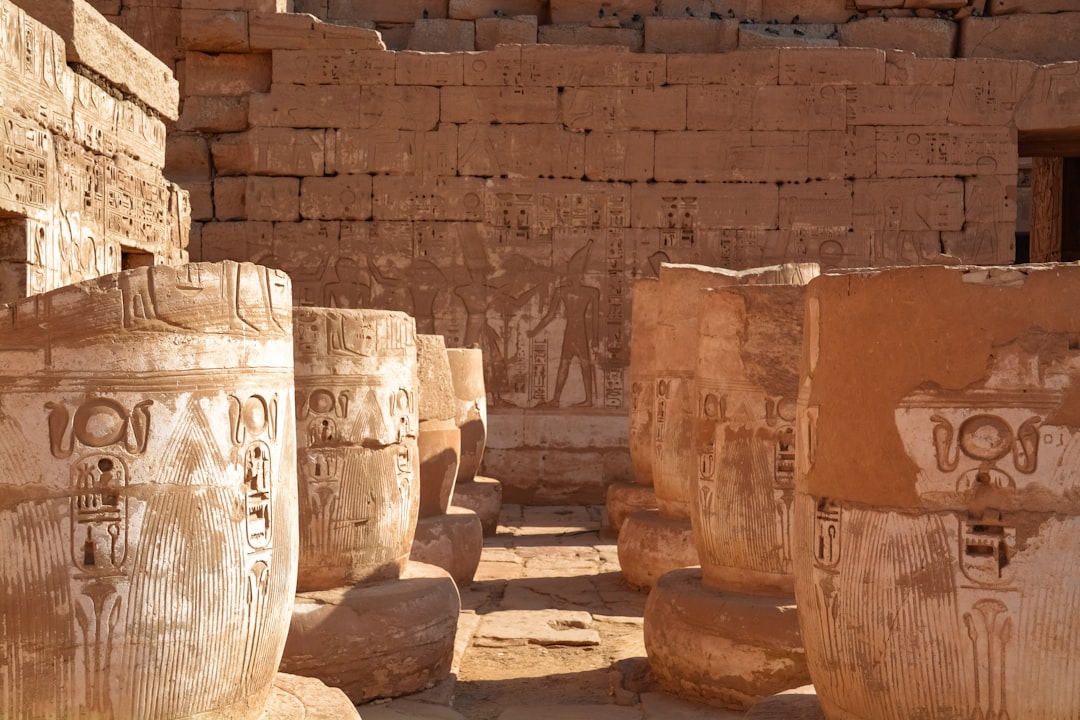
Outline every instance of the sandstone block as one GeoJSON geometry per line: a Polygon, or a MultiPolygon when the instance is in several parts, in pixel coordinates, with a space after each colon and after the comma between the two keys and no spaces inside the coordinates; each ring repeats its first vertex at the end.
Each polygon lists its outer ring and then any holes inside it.
{"type": "Polygon", "coordinates": [[[443,122],[464,123],[476,122],[485,123],[552,123],[559,121],[559,98],[555,88],[529,87],[463,87],[441,87],[440,118],[443,122]]]}
{"type": "Polygon", "coordinates": [[[235,96],[206,96],[190,95],[185,98],[182,111],[176,129],[185,132],[215,133],[238,132],[246,130],[249,126],[249,115],[250,99],[247,95],[235,96]]]}
{"type": "Polygon", "coordinates": [[[186,180],[206,180],[210,178],[210,161],[209,144],[204,136],[194,133],[173,133],[166,147],[166,174],[169,179],[175,182],[186,180]]]}
{"type": "Polygon", "coordinates": [[[841,46],[850,47],[893,49],[908,51],[920,57],[930,57],[951,58],[954,54],[959,28],[954,21],[943,18],[866,18],[839,25],[839,38],[841,46]]]}
{"type": "Polygon", "coordinates": [[[371,217],[371,195],[372,181],[370,175],[339,175],[331,177],[304,177],[300,185],[299,212],[304,219],[327,220],[337,219],[348,220],[365,220],[371,217]]]}
{"type": "Polygon", "coordinates": [[[687,86],[687,127],[691,130],[749,130],[752,125],[753,104],[756,93],[754,86],[718,85],[707,84],[687,86]]]}
{"type": "Polygon", "coordinates": [[[641,510],[627,516],[619,532],[618,545],[619,562],[623,576],[630,585],[643,590],[652,588],[663,575],[672,570],[699,564],[698,554],[694,546],[691,528],[689,521],[664,517],[656,510],[641,510]]]}
{"type": "Polygon", "coordinates": [[[781,598],[717,591],[702,585],[700,569],[688,568],[666,573],[653,588],[645,609],[645,644],[653,674],[662,687],[681,696],[714,705],[743,710],[762,698],[785,689],[805,684],[809,678],[806,659],[802,646],[793,597],[781,598]]]}
{"type": "Polygon", "coordinates": [[[1010,140],[1010,128],[965,127],[943,126],[934,127],[912,126],[908,127],[881,127],[875,129],[876,145],[876,169],[880,177],[911,177],[956,176],[1017,172],[1016,143],[1010,140]]]}
{"type": "MultiPolygon", "coordinates": [[[[960,230],[965,221],[963,181],[956,178],[943,178],[934,180],[906,179],[857,180],[854,184],[855,213],[853,226],[857,232],[872,231],[898,233],[930,231],[960,230]]],[[[894,253],[902,252],[903,237],[898,234],[895,238],[897,247],[894,253]]],[[[902,260],[899,256],[893,255],[894,260],[902,260]]]]}
{"type": "Polygon", "coordinates": [[[1049,64],[1077,59],[1077,54],[1074,39],[1080,31],[1080,11],[1067,13],[1010,15],[990,17],[966,17],[960,23],[960,34],[957,52],[957,57],[992,57],[1005,59],[1026,60],[1039,64],[1049,64]]]}
{"type": "Polygon", "coordinates": [[[374,176],[373,181],[373,216],[375,220],[447,220],[478,221],[483,213],[484,180],[478,178],[456,177],[444,177],[430,178],[418,183],[415,178],[402,178],[390,176],[374,176]]]}
{"type": "Polygon", "coordinates": [[[249,43],[248,13],[234,10],[185,10],[181,15],[181,37],[185,47],[190,51],[198,51],[214,53],[247,52],[251,47],[249,43]]]}
{"type": "Polygon", "coordinates": [[[631,204],[630,223],[632,227],[657,228],[664,230],[693,230],[698,227],[718,227],[727,226],[751,228],[777,228],[778,190],[775,185],[731,184],[686,185],[673,183],[635,184],[631,185],[631,204]]]}
{"type": "Polygon", "coordinates": [[[218,177],[213,182],[213,218],[219,221],[246,220],[246,199],[247,177],[218,177]]]}
{"type": "Polygon", "coordinates": [[[403,23],[401,24],[380,24],[377,29],[380,36],[387,50],[394,51],[402,51],[407,49],[408,43],[413,27],[413,23],[403,23]]]}
{"type": "Polygon", "coordinates": [[[740,86],[774,85],[778,83],[779,71],[779,55],[778,50],[745,50],[737,53],[719,54],[684,54],[674,55],[667,58],[667,82],[674,85],[685,84],[694,84],[740,86]]]}
{"type": "Polygon", "coordinates": [[[760,0],[736,0],[732,3],[725,0],[658,0],[654,11],[665,17],[682,17],[688,14],[698,18],[710,17],[714,14],[730,16],[740,19],[745,18],[761,18],[761,5],[760,0]]]}
{"type": "Polygon", "coordinates": [[[1015,122],[1019,130],[1027,132],[1041,130],[1075,127],[1076,112],[1080,106],[1080,66],[1071,62],[1057,65],[1037,68],[1029,89],[1016,110],[1015,122]]]}
{"type": "MultiPolygon", "coordinates": [[[[660,366],[658,348],[660,307],[662,298],[659,278],[642,277],[634,281],[632,288],[631,327],[629,367],[629,379],[631,386],[629,417],[630,422],[628,442],[635,484],[651,488],[655,484],[657,453],[657,376],[664,369],[660,366]]],[[[649,500],[650,507],[637,509],[652,509],[656,507],[655,491],[651,491],[649,500]]],[[[616,528],[621,527],[625,512],[618,520],[616,528]]],[[[609,507],[609,518],[613,512],[609,507]]],[[[608,492],[609,501],[613,495],[608,492]]]]}
{"type": "Polygon", "coordinates": [[[419,131],[371,128],[367,129],[342,129],[327,132],[326,173],[364,173],[386,175],[419,175],[423,176],[444,175],[453,176],[458,174],[458,125],[440,124],[438,130],[426,132],[419,131]]]}
{"type": "Polygon", "coordinates": [[[887,51],[886,83],[892,85],[952,85],[955,73],[955,61],[951,59],[926,58],[918,57],[909,52],[887,51]]]}
{"type": "Polygon", "coordinates": [[[756,89],[753,104],[752,129],[782,131],[846,130],[846,95],[841,87],[826,85],[821,86],[764,86],[756,89]]]}
{"type": "Polygon", "coordinates": [[[472,482],[479,469],[486,443],[488,417],[482,351],[478,348],[448,348],[447,353],[452,377],[456,412],[456,422],[461,434],[461,451],[457,479],[458,484],[472,482]]]}
{"type": "Polygon", "coordinates": [[[971,59],[956,61],[953,94],[949,107],[948,120],[950,124],[967,125],[1009,125],[1020,107],[1021,99],[1031,86],[1036,68],[1028,63],[991,59],[971,59]]]}
{"type": "Polygon", "coordinates": [[[818,86],[832,84],[857,85],[884,84],[886,65],[884,51],[868,49],[782,48],[778,51],[779,61],[779,85],[809,85],[818,86]]]}
{"type": "Polygon", "coordinates": [[[285,128],[256,128],[246,132],[221,136],[210,145],[216,171],[220,175],[236,175],[251,174],[258,175],[317,176],[323,175],[324,163],[325,130],[297,130],[285,128]]]}
{"type": "Polygon", "coordinates": [[[601,639],[599,633],[590,627],[593,622],[592,615],[583,611],[546,609],[542,610],[529,609],[525,610],[498,610],[484,615],[474,637],[474,644],[483,647],[509,647],[531,644],[546,646],[573,646],[584,647],[600,645],[601,639]]]}
{"type": "Polygon", "coordinates": [[[768,136],[782,136],[787,141],[794,133],[697,131],[699,132],[657,133],[655,143],[655,179],[666,182],[720,182],[743,181],[748,182],[805,181],[810,175],[808,164],[808,134],[803,132],[796,142],[769,143],[768,136]]]}
{"type": "Polygon", "coordinates": [[[693,17],[671,18],[649,16],[644,19],[644,52],[661,53],[717,53],[728,52],[737,48],[738,42],[738,21],[733,19],[692,18],[693,17]]]}
{"type": "Polygon", "coordinates": [[[586,134],[579,132],[568,131],[560,124],[498,125],[467,124],[459,126],[458,141],[458,172],[462,175],[489,177],[517,177],[528,178],[551,177],[581,178],[585,173],[585,156],[586,134]],[[543,152],[537,152],[537,148],[543,148],[543,152]]]}
{"type": "Polygon", "coordinates": [[[687,89],[684,85],[663,87],[586,87],[568,88],[563,95],[562,114],[564,123],[572,129],[609,131],[622,130],[682,130],[686,128],[687,89]]]}
{"type": "Polygon", "coordinates": [[[217,222],[205,224],[200,231],[202,257],[207,258],[223,259],[242,251],[245,257],[260,257],[270,253],[273,243],[273,224],[268,222],[217,222]]]}
{"type": "Polygon", "coordinates": [[[464,53],[464,85],[509,85],[513,86],[521,84],[521,47],[513,46],[501,46],[484,52],[464,53]]]}
{"type": "Polygon", "coordinates": [[[273,83],[293,83],[301,85],[391,85],[395,83],[396,67],[396,54],[384,50],[314,49],[298,50],[276,49],[272,51],[273,83]]]}
{"type": "Polygon", "coordinates": [[[475,20],[476,28],[475,44],[477,50],[492,50],[501,44],[536,44],[538,36],[538,24],[537,15],[517,15],[508,18],[498,17],[483,17],[475,20]]]}
{"type": "Polygon", "coordinates": [[[552,23],[588,23],[599,17],[608,17],[615,16],[627,22],[636,14],[642,17],[652,15],[657,6],[656,2],[652,0],[550,0],[549,5],[552,23]]]}
{"type": "Polygon", "coordinates": [[[853,215],[853,183],[848,180],[830,180],[826,181],[812,181],[801,184],[786,184],[779,189],[779,224],[781,228],[820,228],[827,227],[846,230],[852,225],[853,215]]]}
{"type": "Polygon", "coordinates": [[[416,19],[406,48],[417,51],[449,53],[475,50],[475,24],[469,21],[435,18],[427,19],[416,19]]]}
{"type": "Polygon", "coordinates": [[[417,523],[415,536],[410,553],[410,562],[426,563],[446,570],[459,587],[471,583],[479,565],[483,546],[483,529],[478,515],[471,510],[454,506],[448,506],[446,513],[420,518],[417,523]]]}
{"type": "Polygon", "coordinates": [[[276,128],[281,127],[304,128],[319,127],[334,128],[362,126],[364,112],[360,87],[318,86],[283,84],[275,84],[267,94],[256,94],[250,97],[249,115],[251,124],[256,127],[276,128]]]}
{"type": "Polygon", "coordinates": [[[877,85],[852,87],[847,92],[846,102],[848,123],[855,126],[917,125],[934,126],[945,124],[954,95],[953,87],[945,85],[877,85]]]}
{"type": "Polygon", "coordinates": [[[667,57],[663,55],[643,55],[618,46],[570,47],[551,45],[535,45],[521,48],[521,84],[528,86],[551,86],[558,87],[581,86],[651,86],[664,84],[666,72],[667,57]]]}
{"type": "Polygon", "coordinates": [[[118,88],[136,97],[162,116],[173,120],[177,118],[179,95],[178,84],[170,69],[86,3],[73,0],[17,0],[14,4],[22,8],[31,17],[44,24],[63,39],[67,62],[85,66],[102,76],[118,88]]]}
{"type": "Polygon", "coordinates": [[[271,56],[266,54],[243,54],[231,53],[211,54],[192,51],[187,53],[185,60],[184,90],[185,96],[196,95],[240,95],[269,92],[271,87],[271,56]]]}
{"type": "Polygon", "coordinates": [[[329,24],[307,14],[250,12],[249,17],[249,41],[251,50],[323,50],[338,49],[361,50],[386,50],[378,31],[361,27],[329,24]]]}
{"type": "Polygon", "coordinates": [[[453,393],[451,372],[443,335],[422,335],[417,336],[417,358],[418,404],[420,421],[418,439],[419,467],[421,490],[420,494],[419,517],[426,518],[446,514],[455,485],[460,458],[460,431],[456,422],[456,403],[453,393]]]}
{"type": "Polygon", "coordinates": [[[592,131],[585,135],[585,176],[591,180],[644,181],[654,178],[654,133],[643,131],[628,131],[614,132],[592,131]]]}
{"type": "Polygon", "coordinates": [[[362,88],[359,127],[366,128],[413,130],[434,130],[438,126],[440,117],[440,88],[415,86],[394,86],[370,85],[362,88]]]}
{"type": "Polygon", "coordinates": [[[246,181],[245,194],[245,208],[246,218],[250,220],[287,221],[299,221],[299,194],[300,182],[299,178],[285,177],[269,177],[249,176],[246,181]]]}
{"type": "Polygon", "coordinates": [[[837,25],[831,24],[796,25],[790,24],[767,25],[757,23],[746,25],[741,24],[739,28],[739,50],[793,47],[807,47],[818,48],[839,46],[837,25]]]}
{"type": "Polygon", "coordinates": [[[395,85],[431,85],[438,86],[463,84],[463,54],[457,53],[448,54],[423,52],[403,51],[396,54],[395,85]]]}
{"type": "Polygon", "coordinates": [[[760,19],[766,21],[775,20],[781,23],[825,24],[846,22],[854,11],[854,3],[849,0],[807,0],[794,5],[784,0],[761,0],[761,12],[760,19]]]}
{"type": "Polygon", "coordinates": [[[812,176],[827,179],[837,179],[849,177],[866,178],[874,176],[876,172],[876,132],[874,127],[854,127],[844,131],[809,131],[808,166],[812,171],[812,176]]]}
{"type": "Polygon", "coordinates": [[[595,27],[582,23],[541,25],[538,29],[538,42],[542,44],[557,45],[610,45],[624,47],[635,52],[640,52],[643,47],[643,32],[634,28],[614,27],[595,27]]]}
{"type": "Polygon", "coordinates": [[[987,9],[989,14],[997,16],[1018,13],[1026,14],[1031,13],[1047,13],[1076,12],[1080,11],[1080,4],[1074,0],[1048,0],[1041,2],[1033,2],[1029,0],[991,0],[987,9]]]}
{"type": "Polygon", "coordinates": [[[330,0],[329,14],[336,17],[347,11],[357,16],[366,18],[377,23],[411,23],[424,17],[435,18],[447,18],[448,0],[330,0]]]}
{"type": "Polygon", "coordinates": [[[368,583],[326,591],[303,593],[297,596],[282,665],[282,671],[317,678],[344,691],[352,703],[360,703],[380,697],[391,697],[416,692],[445,678],[450,672],[460,600],[456,586],[447,572],[432,566],[410,561],[400,579],[368,583]]]}
{"type": "Polygon", "coordinates": [[[448,17],[461,20],[474,20],[489,19],[497,17],[506,18],[521,16],[546,16],[549,3],[544,0],[449,0],[448,17]]]}

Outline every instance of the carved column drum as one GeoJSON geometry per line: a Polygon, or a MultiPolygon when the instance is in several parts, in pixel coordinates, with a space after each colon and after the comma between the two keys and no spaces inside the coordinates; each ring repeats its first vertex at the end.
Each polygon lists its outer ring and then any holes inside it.
{"type": "Polygon", "coordinates": [[[0,565],[0,718],[259,718],[272,686],[288,630],[296,577],[297,541],[290,284],[285,274],[249,264],[225,263],[139,268],[60,289],[1,308],[6,317],[0,336],[4,380],[0,403],[0,539],[5,550],[0,565]]]}
{"type": "Polygon", "coordinates": [[[299,591],[322,590],[377,579],[398,577],[407,562],[416,527],[420,488],[419,479],[416,336],[414,319],[402,312],[297,307],[294,311],[294,335],[300,531],[299,591]]]}
{"type": "Polygon", "coordinates": [[[697,474],[694,435],[694,377],[697,361],[697,351],[700,290],[738,283],[738,272],[696,265],[665,264],[661,265],[659,282],[660,308],[656,321],[654,366],[656,370],[654,397],[653,431],[656,439],[653,460],[653,476],[658,509],[663,517],[689,522],[692,484],[697,474]]]}
{"type": "Polygon", "coordinates": [[[799,615],[811,673],[825,716],[831,720],[984,719],[1064,720],[1077,717],[1080,700],[1080,442],[1080,266],[927,267],[822,277],[810,283],[798,424],[794,559],[799,615]]]}
{"type": "Polygon", "coordinates": [[[455,397],[456,423],[460,431],[460,457],[457,479],[458,484],[473,481],[478,473],[486,444],[487,422],[487,409],[483,370],[483,354],[479,348],[457,348],[447,350],[455,397]]]}
{"type": "Polygon", "coordinates": [[[460,453],[460,431],[457,426],[457,411],[451,371],[443,335],[417,335],[419,418],[418,441],[421,484],[419,514],[421,518],[445,514],[451,500],[457,475],[460,453]]]}
{"type": "Polygon", "coordinates": [[[792,264],[739,273],[740,284],[701,292],[699,303],[700,321],[694,384],[697,457],[691,518],[705,585],[721,589],[747,592],[791,594],[792,590],[790,522],[794,493],[796,399],[803,326],[805,283],[818,274],[816,264],[792,264]]]}
{"type": "Polygon", "coordinates": [[[634,481],[638,484],[651,487],[654,483],[654,466],[658,442],[655,423],[657,376],[658,371],[656,341],[661,298],[659,280],[647,278],[634,281],[633,287],[631,322],[629,379],[631,386],[629,448],[634,474],[634,481]]]}

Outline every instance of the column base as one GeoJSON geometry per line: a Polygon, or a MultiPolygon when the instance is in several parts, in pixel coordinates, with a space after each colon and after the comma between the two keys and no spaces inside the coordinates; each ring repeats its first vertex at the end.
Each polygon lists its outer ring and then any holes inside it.
{"type": "Polygon", "coordinates": [[[471,510],[477,514],[480,520],[484,537],[494,536],[497,532],[498,523],[502,502],[502,486],[500,482],[492,477],[476,476],[472,481],[456,483],[451,505],[471,510]]]}
{"type": "Polygon", "coordinates": [[[608,527],[617,537],[627,517],[632,513],[644,510],[657,510],[657,504],[654,487],[628,482],[613,482],[608,486],[606,496],[606,505],[608,520],[608,527]]]}
{"type": "Polygon", "coordinates": [[[746,720],[825,720],[825,716],[822,710],[813,685],[807,685],[785,691],[763,699],[753,705],[746,716],[746,720]]]}
{"type": "Polygon", "coordinates": [[[471,510],[450,506],[446,514],[419,518],[410,556],[410,560],[436,566],[448,572],[459,587],[472,582],[479,564],[483,547],[483,533],[479,516],[471,510]]]}
{"type": "Polygon", "coordinates": [[[458,590],[450,575],[440,568],[417,562],[409,562],[400,578],[326,590],[297,594],[290,628],[280,668],[282,672],[316,678],[343,691],[354,705],[377,698],[395,697],[419,691],[449,676],[454,650],[454,641],[460,606],[458,590]]]}
{"type": "Polygon", "coordinates": [[[651,588],[663,574],[675,569],[698,565],[700,561],[694,544],[690,522],[663,517],[655,510],[645,510],[629,514],[620,529],[618,540],[618,556],[624,578],[632,585],[641,589],[651,588]]]}
{"type": "Polygon", "coordinates": [[[644,613],[644,642],[654,677],[665,690],[686,699],[744,711],[763,698],[810,682],[800,636],[794,596],[762,596],[722,591],[703,585],[700,568],[686,568],[670,572],[661,577],[650,593],[644,613]]]}
{"type": "Polygon", "coordinates": [[[361,716],[354,705],[340,689],[328,686],[319,679],[283,673],[278,673],[271,693],[267,701],[265,713],[262,720],[295,720],[299,718],[306,720],[361,720],[361,716]]]}

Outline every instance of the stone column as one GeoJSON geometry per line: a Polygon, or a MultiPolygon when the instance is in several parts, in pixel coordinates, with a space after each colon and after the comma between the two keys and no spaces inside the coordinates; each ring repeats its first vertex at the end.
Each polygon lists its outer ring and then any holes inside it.
{"type": "Polygon", "coordinates": [[[694,422],[686,444],[694,444],[694,479],[690,496],[691,519],[701,567],[673,570],[663,575],[652,589],[645,611],[645,643],[654,675],[669,692],[700,701],[743,710],[762,697],[809,682],[796,618],[791,567],[790,519],[794,493],[795,415],[806,281],[817,273],[817,266],[796,264],[746,271],[732,277],[739,284],[698,292],[699,336],[696,345],[696,368],[689,403],[694,422]]]}
{"type": "Polygon", "coordinates": [[[419,404],[420,516],[410,558],[444,568],[460,586],[471,581],[479,564],[483,541],[483,530],[478,516],[471,510],[451,506],[460,457],[460,431],[457,424],[457,406],[451,369],[443,335],[417,335],[419,386],[419,404]]]}
{"type": "Polygon", "coordinates": [[[501,506],[502,489],[498,480],[478,475],[486,443],[488,419],[482,351],[478,348],[447,349],[456,404],[456,422],[461,434],[461,456],[452,502],[454,506],[471,510],[476,513],[481,522],[484,537],[496,534],[501,506]]]}
{"type": "Polygon", "coordinates": [[[287,631],[297,570],[296,488],[292,380],[290,284],[286,274],[253,265],[227,262],[140,268],[65,287],[0,308],[3,370],[0,422],[0,543],[0,594],[4,597],[0,655],[0,717],[260,718],[274,681],[287,631]]]}
{"type": "Polygon", "coordinates": [[[343,690],[354,703],[415,692],[448,676],[453,653],[453,640],[460,603],[455,583],[443,569],[409,560],[420,500],[420,456],[418,444],[417,344],[414,319],[401,312],[318,308],[294,309],[300,536],[300,564],[297,601],[282,664],[283,671],[316,678],[343,690]]]}
{"type": "Polygon", "coordinates": [[[630,410],[629,449],[633,471],[633,482],[613,482],[608,486],[606,501],[609,528],[618,535],[627,517],[633,512],[656,509],[656,498],[653,486],[653,463],[656,443],[654,421],[657,377],[655,341],[660,300],[659,280],[645,277],[634,282],[632,287],[629,380],[631,389],[630,410]]]}
{"type": "Polygon", "coordinates": [[[810,284],[798,419],[796,492],[793,548],[798,608],[809,667],[825,716],[832,720],[902,718],[1073,718],[1080,706],[1080,569],[1080,465],[1080,268],[1073,265],[1005,267],[921,267],[822,277],[810,284]]]}

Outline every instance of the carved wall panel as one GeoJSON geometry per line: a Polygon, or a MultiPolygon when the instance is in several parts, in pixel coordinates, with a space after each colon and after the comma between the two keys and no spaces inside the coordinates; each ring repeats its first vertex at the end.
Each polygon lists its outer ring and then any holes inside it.
{"type": "Polygon", "coordinates": [[[6,621],[0,629],[0,715],[7,717],[182,718],[206,713],[259,718],[281,657],[295,584],[297,547],[289,281],[281,272],[228,262],[133,270],[43,294],[6,307],[0,461],[5,492],[0,508],[0,533],[6,550],[0,569],[6,621]]]}
{"type": "Polygon", "coordinates": [[[298,586],[301,591],[333,588],[377,578],[398,576],[407,560],[415,530],[420,492],[419,471],[415,324],[413,319],[399,312],[350,309],[298,308],[294,315],[298,464],[301,553],[298,586]]]}

